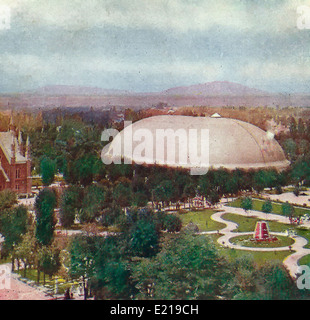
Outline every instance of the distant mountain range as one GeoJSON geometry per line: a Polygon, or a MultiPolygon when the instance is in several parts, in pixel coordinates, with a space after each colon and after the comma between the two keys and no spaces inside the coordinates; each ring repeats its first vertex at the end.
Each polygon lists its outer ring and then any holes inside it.
{"type": "Polygon", "coordinates": [[[192,106],[255,106],[286,107],[291,106],[310,107],[310,94],[282,94],[272,93],[252,88],[236,83],[225,81],[215,81],[206,83],[172,88],[159,92],[133,92],[121,90],[92,87],[59,85],[47,86],[30,91],[13,94],[6,94],[0,95],[0,108],[4,109],[19,108],[44,108],[67,107],[91,107],[108,109],[113,106],[119,107],[142,108],[153,107],[163,103],[171,107],[192,106]]]}
{"type": "Polygon", "coordinates": [[[202,84],[170,88],[164,91],[158,92],[139,93],[114,89],[108,89],[93,87],[74,86],[62,85],[47,86],[36,89],[36,90],[27,92],[27,93],[51,96],[64,95],[135,95],[164,95],[195,96],[199,95],[204,96],[240,96],[244,95],[248,96],[261,95],[270,95],[270,93],[256,89],[250,88],[246,86],[236,83],[225,81],[216,81],[202,84]]]}
{"type": "Polygon", "coordinates": [[[37,90],[27,92],[27,93],[32,94],[36,94],[52,96],[59,95],[117,95],[130,94],[130,92],[129,91],[125,91],[114,89],[106,89],[94,87],[75,86],[63,85],[56,85],[52,86],[47,86],[36,89],[37,90]]]}
{"type": "Polygon", "coordinates": [[[225,81],[216,81],[207,83],[194,85],[171,88],[162,92],[167,95],[190,95],[213,96],[242,96],[247,95],[245,96],[266,95],[270,95],[270,93],[263,91],[255,89],[236,83],[225,81]]]}

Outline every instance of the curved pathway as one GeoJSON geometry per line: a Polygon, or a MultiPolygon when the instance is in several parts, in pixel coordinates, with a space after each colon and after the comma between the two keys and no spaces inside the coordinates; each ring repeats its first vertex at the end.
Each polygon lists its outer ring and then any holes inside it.
{"type": "MultiPolygon", "coordinates": [[[[272,214],[266,214],[262,212],[252,210],[247,212],[240,208],[229,207],[221,204],[220,210],[212,215],[210,219],[227,225],[219,231],[223,235],[216,240],[220,245],[240,250],[255,251],[283,251],[292,249],[291,250],[295,252],[286,257],[283,261],[284,266],[287,268],[292,278],[296,278],[298,274],[298,260],[304,256],[310,254],[310,249],[303,247],[308,243],[307,239],[297,235],[292,237],[296,242],[290,247],[288,246],[272,248],[268,248],[246,247],[234,244],[229,241],[232,238],[240,235],[253,234],[253,232],[232,232],[239,227],[237,223],[223,219],[222,216],[227,213],[232,213],[248,217],[255,218],[283,223],[289,226],[289,222],[288,218],[280,215],[272,214]]],[[[207,231],[205,232],[201,232],[201,234],[216,234],[218,231],[207,231]]],[[[277,233],[271,232],[272,235],[286,236],[286,233],[277,233]]],[[[303,226],[309,227],[309,223],[303,226]]]]}

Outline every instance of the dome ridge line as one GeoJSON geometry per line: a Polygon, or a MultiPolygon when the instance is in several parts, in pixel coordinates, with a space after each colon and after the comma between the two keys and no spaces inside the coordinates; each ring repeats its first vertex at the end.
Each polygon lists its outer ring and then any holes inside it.
{"type": "Polygon", "coordinates": [[[266,164],[266,161],[260,145],[259,143],[252,133],[244,126],[240,123],[241,122],[235,119],[230,119],[246,131],[253,139],[257,145],[261,153],[263,162],[266,164]]]}

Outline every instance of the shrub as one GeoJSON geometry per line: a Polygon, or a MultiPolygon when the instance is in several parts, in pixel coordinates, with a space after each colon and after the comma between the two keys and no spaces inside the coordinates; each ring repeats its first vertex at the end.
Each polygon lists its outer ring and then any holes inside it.
{"type": "Polygon", "coordinates": [[[171,214],[167,214],[164,220],[164,222],[163,229],[168,231],[169,232],[178,232],[181,230],[182,226],[182,221],[178,216],[171,214]]]}

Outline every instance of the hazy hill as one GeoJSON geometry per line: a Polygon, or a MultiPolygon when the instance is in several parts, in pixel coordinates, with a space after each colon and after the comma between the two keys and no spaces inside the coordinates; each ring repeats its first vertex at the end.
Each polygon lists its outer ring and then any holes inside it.
{"type": "Polygon", "coordinates": [[[31,94],[47,95],[51,96],[66,95],[70,96],[71,95],[126,95],[131,93],[128,91],[119,90],[115,89],[107,89],[95,87],[74,86],[64,85],[54,85],[52,86],[47,86],[39,88],[34,91],[27,92],[31,94]]]}
{"type": "Polygon", "coordinates": [[[179,87],[171,88],[162,92],[167,95],[191,95],[214,96],[245,96],[270,95],[270,93],[256,89],[252,88],[236,83],[225,81],[217,81],[213,82],[209,82],[207,83],[188,86],[183,86],[179,87]]]}
{"type": "Polygon", "coordinates": [[[193,106],[212,106],[216,107],[233,106],[246,106],[253,107],[257,106],[286,107],[291,106],[310,107],[310,94],[281,94],[271,93],[252,88],[236,83],[225,81],[216,81],[200,84],[170,88],[161,92],[149,92],[140,93],[114,89],[108,89],[93,87],[56,85],[43,87],[32,91],[24,92],[13,94],[4,94],[0,95],[0,109],[23,108],[43,108],[68,107],[92,107],[108,109],[114,106],[128,108],[146,108],[156,106],[162,102],[172,107],[193,106]]]}

